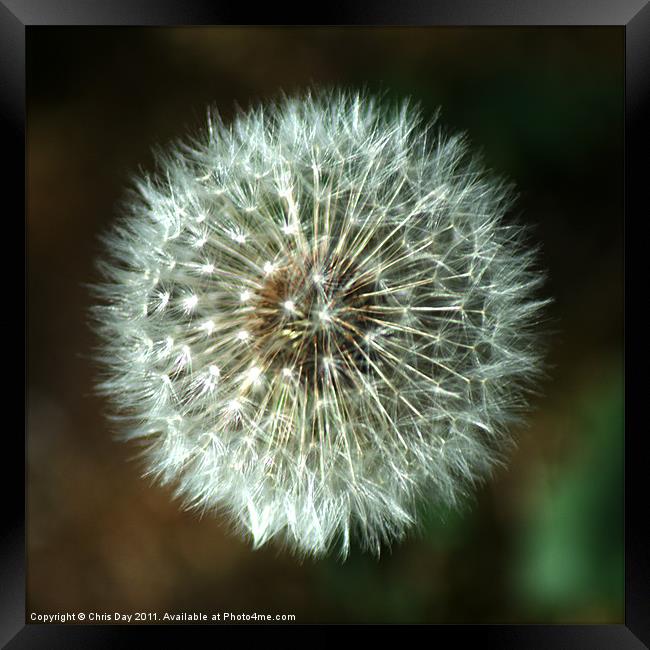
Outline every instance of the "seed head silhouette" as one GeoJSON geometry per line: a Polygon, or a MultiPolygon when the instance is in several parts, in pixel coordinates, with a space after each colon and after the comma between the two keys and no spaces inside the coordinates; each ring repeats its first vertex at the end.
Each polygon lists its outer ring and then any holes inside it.
{"type": "Polygon", "coordinates": [[[158,174],[140,177],[125,215],[106,237],[100,304],[94,310],[96,328],[102,338],[100,391],[111,397],[127,438],[141,441],[150,473],[163,483],[170,482],[188,507],[229,512],[233,521],[258,547],[274,537],[303,555],[320,555],[336,547],[345,556],[353,538],[372,552],[401,537],[416,522],[420,501],[454,504],[494,467],[511,445],[508,428],[525,407],[525,396],[539,374],[538,320],[543,301],[533,297],[541,280],[524,229],[503,220],[513,201],[511,186],[493,177],[469,151],[464,138],[427,123],[409,102],[390,108],[372,95],[332,91],[289,97],[237,116],[228,127],[211,115],[206,133],[160,154],[158,174]]]}

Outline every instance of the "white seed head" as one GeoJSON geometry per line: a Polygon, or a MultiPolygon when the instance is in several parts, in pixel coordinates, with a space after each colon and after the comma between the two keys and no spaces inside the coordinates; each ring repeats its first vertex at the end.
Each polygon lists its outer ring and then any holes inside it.
{"type": "Polygon", "coordinates": [[[492,177],[468,151],[463,137],[432,129],[408,103],[391,110],[369,95],[332,92],[293,98],[238,116],[229,127],[212,117],[203,140],[177,146],[160,158],[160,174],[137,180],[137,194],[119,225],[108,235],[101,303],[93,312],[103,343],[101,358],[105,372],[100,388],[128,421],[127,436],[144,442],[150,471],[163,482],[172,482],[188,506],[226,510],[257,547],[275,537],[302,554],[320,555],[335,547],[347,554],[352,538],[379,554],[380,545],[400,538],[415,521],[419,501],[453,503],[502,459],[511,442],[506,428],[525,405],[524,396],[541,367],[535,330],[542,301],[533,297],[541,278],[521,228],[503,221],[512,199],[508,186],[492,177]]]}

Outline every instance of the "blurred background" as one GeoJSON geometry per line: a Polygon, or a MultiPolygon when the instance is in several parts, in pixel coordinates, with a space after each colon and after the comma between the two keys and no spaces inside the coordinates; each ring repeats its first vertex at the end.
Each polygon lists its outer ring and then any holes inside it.
{"type": "Polygon", "coordinates": [[[298,622],[623,623],[623,214],[623,28],[28,28],[28,100],[28,434],[27,609],[31,611],[292,613],[298,622]],[[465,130],[491,167],[518,183],[520,219],[534,226],[533,237],[542,246],[541,265],[550,273],[544,292],[555,300],[550,308],[549,375],[526,426],[514,432],[519,444],[507,469],[499,470],[460,511],[429,511],[421,529],[377,559],[355,550],[344,564],[335,558],[300,562],[274,546],[257,551],[229,533],[226,521],[181,511],[168,490],[144,481],[134,448],[112,441],[102,401],[94,395],[93,337],[87,325],[88,285],[98,279],[92,262],[101,250],[97,237],[112,224],[132,172],[153,167],[152,147],[201,128],[210,103],[228,119],[235,110],[312,85],[338,85],[384,91],[392,98],[414,97],[429,116],[441,105],[441,121],[455,130],[465,130]]]}

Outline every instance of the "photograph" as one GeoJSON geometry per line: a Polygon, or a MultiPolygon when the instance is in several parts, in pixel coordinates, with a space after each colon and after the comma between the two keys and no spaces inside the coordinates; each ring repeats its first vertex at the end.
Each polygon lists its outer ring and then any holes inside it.
{"type": "Polygon", "coordinates": [[[26,623],[88,624],[456,624],[621,625],[625,624],[624,481],[624,214],[625,30],[622,26],[387,27],[211,26],[128,27],[116,26],[37,26],[26,31],[26,623]]]}

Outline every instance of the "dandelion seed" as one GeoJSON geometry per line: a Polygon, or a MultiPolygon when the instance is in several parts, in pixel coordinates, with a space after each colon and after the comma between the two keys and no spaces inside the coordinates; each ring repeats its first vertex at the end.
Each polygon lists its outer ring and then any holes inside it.
{"type": "Polygon", "coordinates": [[[183,300],[183,309],[186,314],[189,314],[194,311],[199,301],[199,299],[197,295],[194,294],[189,296],[183,300]]]}
{"type": "Polygon", "coordinates": [[[253,366],[248,372],[248,378],[251,382],[255,383],[257,383],[262,374],[262,370],[257,366],[253,366]]]}
{"type": "Polygon", "coordinates": [[[108,238],[106,281],[98,290],[103,302],[94,310],[106,375],[99,387],[134,424],[129,436],[146,440],[149,469],[162,480],[173,480],[188,506],[227,511],[256,547],[276,538],[301,554],[321,555],[336,547],[345,556],[353,539],[377,554],[383,544],[400,539],[417,520],[420,500],[453,504],[503,458],[510,445],[508,430],[540,372],[537,326],[544,301],[534,297],[542,280],[524,230],[505,221],[513,197],[508,185],[492,177],[470,153],[464,138],[429,128],[409,103],[394,111],[370,95],[334,92],[295,98],[237,117],[230,127],[211,120],[205,140],[171,150],[158,176],[138,183],[140,197],[108,238]]]}
{"type": "Polygon", "coordinates": [[[213,334],[211,333],[215,331],[216,326],[213,320],[209,319],[211,320],[207,320],[200,325],[199,329],[204,332],[208,335],[213,334]]]}
{"type": "Polygon", "coordinates": [[[282,230],[285,235],[293,235],[297,233],[298,231],[298,225],[294,222],[290,223],[288,223],[283,226],[282,225],[282,230]]]}

